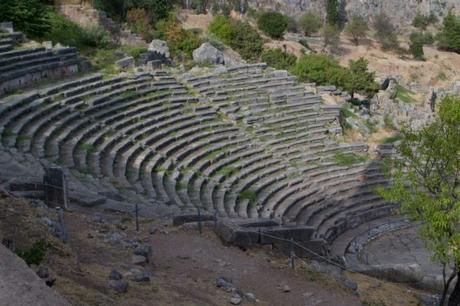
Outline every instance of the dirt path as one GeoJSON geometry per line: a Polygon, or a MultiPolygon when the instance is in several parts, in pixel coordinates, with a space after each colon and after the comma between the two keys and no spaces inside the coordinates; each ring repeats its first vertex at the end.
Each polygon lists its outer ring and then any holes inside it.
{"type": "MultiPolygon", "coordinates": [[[[185,279],[190,286],[188,293],[193,292],[199,296],[206,297],[206,293],[216,291],[215,282],[218,277],[225,277],[232,280],[234,285],[246,293],[251,291],[260,301],[259,305],[342,305],[351,306],[360,304],[358,298],[338,287],[333,288],[338,284],[330,284],[331,288],[325,288],[325,284],[307,280],[307,272],[301,268],[296,272],[286,268],[286,262],[280,264],[272,259],[277,257],[272,251],[265,249],[260,249],[254,252],[245,252],[237,248],[223,246],[213,233],[207,232],[201,237],[195,232],[179,232],[171,234],[154,236],[151,243],[154,248],[154,260],[158,273],[162,273],[171,282],[171,286],[177,288],[185,279]],[[285,285],[289,286],[291,292],[282,292],[285,285]]],[[[226,301],[209,299],[206,305],[225,305],[228,301],[228,297],[226,301]]]]}

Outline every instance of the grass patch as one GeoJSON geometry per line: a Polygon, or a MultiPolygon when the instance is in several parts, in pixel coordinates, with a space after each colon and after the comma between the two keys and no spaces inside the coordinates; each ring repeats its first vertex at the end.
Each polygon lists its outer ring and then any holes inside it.
{"type": "Polygon", "coordinates": [[[242,191],[239,196],[241,200],[248,200],[250,205],[252,205],[256,202],[257,196],[256,192],[252,190],[248,189],[243,191],[242,191]]]}
{"type": "Polygon", "coordinates": [[[89,153],[93,152],[95,149],[93,145],[86,143],[84,143],[80,145],[79,148],[89,153]]]}
{"type": "Polygon", "coordinates": [[[40,265],[46,254],[46,252],[49,246],[46,242],[46,241],[42,239],[34,243],[30,249],[25,251],[17,251],[17,255],[23,259],[29,266],[32,265],[40,265]]]}
{"type": "Polygon", "coordinates": [[[417,101],[411,96],[415,94],[414,93],[408,89],[398,84],[396,87],[396,89],[395,98],[403,102],[408,103],[413,103],[417,101]]]}
{"type": "Polygon", "coordinates": [[[228,177],[237,172],[237,170],[236,168],[227,166],[228,167],[224,167],[215,173],[217,174],[215,175],[220,175],[224,177],[228,177]]]}
{"type": "Polygon", "coordinates": [[[19,135],[17,138],[17,142],[23,142],[29,140],[30,140],[31,137],[26,135],[19,135]]]}
{"type": "Polygon", "coordinates": [[[384,119],[383,117],[384,121],[384,124],[386,128],[392,130],[396,130],[396,128],[394,124],[393,120],[389,114],[385,114],[384,119]]]}
{"type": "Polygon", "coordinates": [[[367,156],[361,155],[359,155],[355,153],[347,153],[339,152],[334,155],[334,158],[337,164],[343,166],[349,166],[357,164],[364,162],[368,159],[367,156]]]}
{"type": "Polygon", "coordinates": [[[380,141],[380,144],[387,144],[396,142],[402,139],[402,136],[400,134],[396,134],[398,135],[391,136],[384,138],[380,141]]]}

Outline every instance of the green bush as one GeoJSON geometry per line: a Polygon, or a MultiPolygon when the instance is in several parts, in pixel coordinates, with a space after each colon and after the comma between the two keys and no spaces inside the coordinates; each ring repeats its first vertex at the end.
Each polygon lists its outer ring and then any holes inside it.
{"type": "Polygon", "coordinates": [[[208,30],[212,34],[224,43],[239,53],[244,59],[252,61],[258,60],[262,51],[263,41],[257,31],[251,27],[249,23],[235,20],[224,16],[216,16],[210,24],[208,30]]]}
{"type": "Polygon", "coordinates": [[[322,22],[320,17],[316,14],[312,12],[307,12],[300,18],[299,22],[299,26],[306,36],[309,36],[317,32],[318,32],[322,25],[322,22]]]}
{"type": "Polygon", "coordinates": [[[322,54],[309,54],[298,60],[296,64],[291,70],[292,74],[296,75],[300,80],[314,82],[320,85],[334,85],[349,92],[353,98],[355,92],[371,96],[378,91],[378,85],[374,80],[374,73],[368,71],[367,67],[368,63],[365,59],[361,58],[355,61],[350,61],[349,68],[342,67],[336,60],[329,56],[322,54]]]}
{"type": "Polygon", "coordinates": [[[410,36],[409,49],[414,58],[414,59],[423,60],[424,58],[424,52],[423,47],[425,43],[425,36],[423,33],[417,32],[412,32],[410,36]]]}
{"type": "Polygon", "coordinates": [[[359,40],[365,38],[369,29],[367,22],[363,17],[359,16],[353,16],[349,23],[347,25],[345,30],[347,34],[351,37],[355,45],[359,45],[359,40]]]}
{"type": "Polygon", "coordinates": [[[287,20],[284,15],[278,12],[264,12],[258,18],[257,22],[259,29],[272,38],[277,39],[282,38],[287,28],[288,24],[287,20]]]}
{"type": "Polygon", "coordinates": [[[452,13],[452,11],[449,11],[448,15],[444,18],[443,22],[443,26],[437,38],[439,47],[444,50],[448,51],[452,51],[460,54],[460,18],[452,13]]]}
{"type": "Polygon", "coordinates": [[[121,22],[125,21],[128,11],[132,9],[144,9],[149,15],[150,20],[152,23],[162,19],[167,18],[169,13],[173,8],[174,1],[166,0],[98,0],[93,0],[93,6],[97,9],[107,12],[109,16],[121,22]]]}
{"type": "Polygon", "coordinates": [[[86,29],[71,21],[62,15],[51,9],[48,13],[48,17],[51,27],[50,31],[41,38],[45,40],[50,40],[55,43],[59,43],[63,45],[76,47],[81,50],[92,48],[102,48],[102,49],[111,47],[112,43],[109,34],[103,29],[98,27],[86,28],[86,29]]]}
{"type": "Polygon", "coordinates": [[[15,28],[25,33],[29,38],[38,38],[49,32],[52,27],[49,20],[48,10],[46,6],[42,4],[39,0],[0,0],[0,21],[10,21],[14,23],[15,28]]]}
{"type": "Polygon", "coordinates": [[[48,247],[48,245],[45,240],[42,239],[34,243],[30,249],[25,251],[18,251],[17,254],[20,257],[30,266],[31,265],[40,265],[46,254],[46,251],[48,247]]]}
{"type": "Polygon", "coordinates": [[[381,14],[374,17],[374,26],[376,33],[376,37],[379,42],[384,50],[394,50],[399,49],[399,44],[397,36],[397,31],[395,27],[390,20],[385,14],[381,14]]]}
{"type": "Polygon", "coordinates": [[[368,158],[368,157],[364,155],[359,155],[355,153],[351,153],[339,152],[334,155],[335,162],[339,165],[344,166],[351,166],[353,165],[362,163],[369,159],[368,158]]]}
{"type": "Polygon", "coordinates": [[[278,49],[268,49],[263,52],[261,58],[263,62],[268,63],[266,64],[277,69],[284,70],[288,70],[292,68],[295,64],[297,59],[295,55],[282,51],[284,50],[278,49]]]}
{"type": "Polygon", "coordinates": [[[285,18],[287,23],[287,30],[288,32],[297,33],[298,29],[298,25],[296,19],[292,18],[294,17],[288,16],[286,14],[285,18]]]}
{"type": "Polygon", "coordinates": [[[426,29],[428,25],[437,23],[438,21],[438,19],[434,13],[433,15],[433,13],[428,16],[423,15],[418,12],[416,16],[414,18],[412,22],[412,25],[417,28],[424,30],[426,29]]]}
{"type": "Polygon", "coordinates": [[[326,4],[327,20],[328,24],[332,26],[339,26],[341,21],[339,10],[339,4],[338,0],[327,0],[326,4]]]}

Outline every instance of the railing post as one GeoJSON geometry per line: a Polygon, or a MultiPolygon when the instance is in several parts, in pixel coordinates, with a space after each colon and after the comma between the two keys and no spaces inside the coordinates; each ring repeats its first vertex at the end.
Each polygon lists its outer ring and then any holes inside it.
{"type": "Polygon", "coordinates": [[[290,240],[290,266],[294,271],[295,269],[295,260],[294,243],[292,237],[290,240]]]}
{"type": "Polygon", "coordinates": [[[202,230],[201,215],[201,211],[199,206],[197,206],[198,214],[198,227],[200,236],[202,234],[202,230]]]}
{"type": "Polygon", "coordinates": [[[139,222],[138,217],[139,213],[138,215],[139,210],[138,207],[138,203],[135,203],[135,218],[136,228],[136,232],[140,231],[139,230],[139,222]]]}

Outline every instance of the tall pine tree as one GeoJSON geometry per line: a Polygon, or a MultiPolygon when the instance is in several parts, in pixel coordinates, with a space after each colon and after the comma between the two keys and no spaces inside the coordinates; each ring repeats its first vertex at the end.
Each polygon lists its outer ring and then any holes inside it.
{"type": "Polygon", "coordinates": [[[338,0],[327,0],[326,6],[327,16],[327,21],[329,25],[334,26],[339,26],[340,24],[339,4],[338,0]]]}

